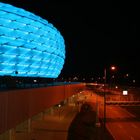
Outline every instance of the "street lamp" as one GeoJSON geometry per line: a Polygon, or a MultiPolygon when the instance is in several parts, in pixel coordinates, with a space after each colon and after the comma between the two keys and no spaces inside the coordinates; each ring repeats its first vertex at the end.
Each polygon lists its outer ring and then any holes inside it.
{"type": "Polygon", "coordinates": [[[60,112],[61,104],[58,105],[59,111],[59,121],[60,119],[60,112]]]}
{"type": "Polygon", "coordinates": [[[106,95],[105,97],[106,93],[105,95],[106,82],[106,67],[104,70],[104,132],[105,134],[106,121],[106,95]]]}
{"type": "Polygon", "coordinates": [[[115,66],[111,66],[111,70],[116,70],[116,67],[115,66]]]}
{"type": "MultiPolygon", "coordinates": [[[[107,78],[107,70],[108,69],[104,68],[104,130],[105,132],[106,124],[106,92],[105,94],[106,90],[107,78]]],[[[111,66],[110,69],[111,71],[115,71],[116,70],[116,66],[111,66]]]]}

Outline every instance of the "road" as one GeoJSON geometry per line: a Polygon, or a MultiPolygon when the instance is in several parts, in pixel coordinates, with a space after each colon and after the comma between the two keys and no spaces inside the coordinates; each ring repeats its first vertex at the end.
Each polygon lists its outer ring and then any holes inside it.
{"type": "Polygon", "coordinates": [[[107,106],[107,125],[106,123],[107,128],[114,138],[114,140],[140,140],[140,123],[139,118],[138,118],[134,115],[132,114],[122,107],[118,106],[107,106]]]}
{"type": "MultiPolygon", "coordinates": [[[[140,118],[140,107],[138,106],[124,106],[126,107],[120,106],[106,105],[106,126],[108,130],[111,134],[113,136],[114,140],[140,140],[140,118]],[[134,109],[135,107],[135,111],[134,109]],[[136,110],[137,108],[137,112],[136,110]]],[[[103,96],[96,95],[94,92],[91,97],[88,98],[88,101],[92,102],[93,106],[96,111],[98,111],[98,117],[103,119],[104,115],[104,107],[103,96]],[[97,103],[98,101],[98,105],[97,103]]],[[[87,91],[89,94],[90,95],[92,91],[87,91]]]]}

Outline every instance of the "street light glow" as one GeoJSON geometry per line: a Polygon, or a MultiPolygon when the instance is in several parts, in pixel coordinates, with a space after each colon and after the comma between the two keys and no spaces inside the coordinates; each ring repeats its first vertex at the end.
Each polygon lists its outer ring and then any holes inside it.
{"type": "Polygon", "coordinates": [[[116,67],[115,66],[111,66],[111,70],[116,70],[116,67]]]}

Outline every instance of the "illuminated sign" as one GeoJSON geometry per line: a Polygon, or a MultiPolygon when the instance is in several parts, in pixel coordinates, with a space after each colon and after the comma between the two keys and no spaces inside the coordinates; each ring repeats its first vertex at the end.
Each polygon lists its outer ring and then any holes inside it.
{"type": "Polygon", "coordinates": [[[128,95],[128,91],[124,90],[123,93],[123,95],[128,95]]]}
{"type": "Polygon", "coordinates": [[[47,21],[38,16],[34,15],[34,14],[24,10],[13,6],[8,4],[0,3],[0,75],[2,76],[6,75],[26,77],[38,77],[57,78],[60,73],[63,67],[65,59],[65,47],[64,40],[62,36],[58,30],[51,24],[47,21]]]}

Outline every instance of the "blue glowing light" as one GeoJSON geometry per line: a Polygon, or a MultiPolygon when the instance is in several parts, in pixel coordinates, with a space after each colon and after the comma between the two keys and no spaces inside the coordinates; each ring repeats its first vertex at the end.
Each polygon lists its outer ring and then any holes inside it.
{"type": "Polygon", "coordinates": [[[31,77],[38,77],[57,78],[60,73],[63,67],[65,58],[65,47],[64,40],[62,36],[58,30],[51,24],[47,21],[38,16],[34,15],[34,14],[19,8],[13,6],[8,4],[0,3],[0,74],[1,76],[6,75],[16,76],[31,77]]]}

